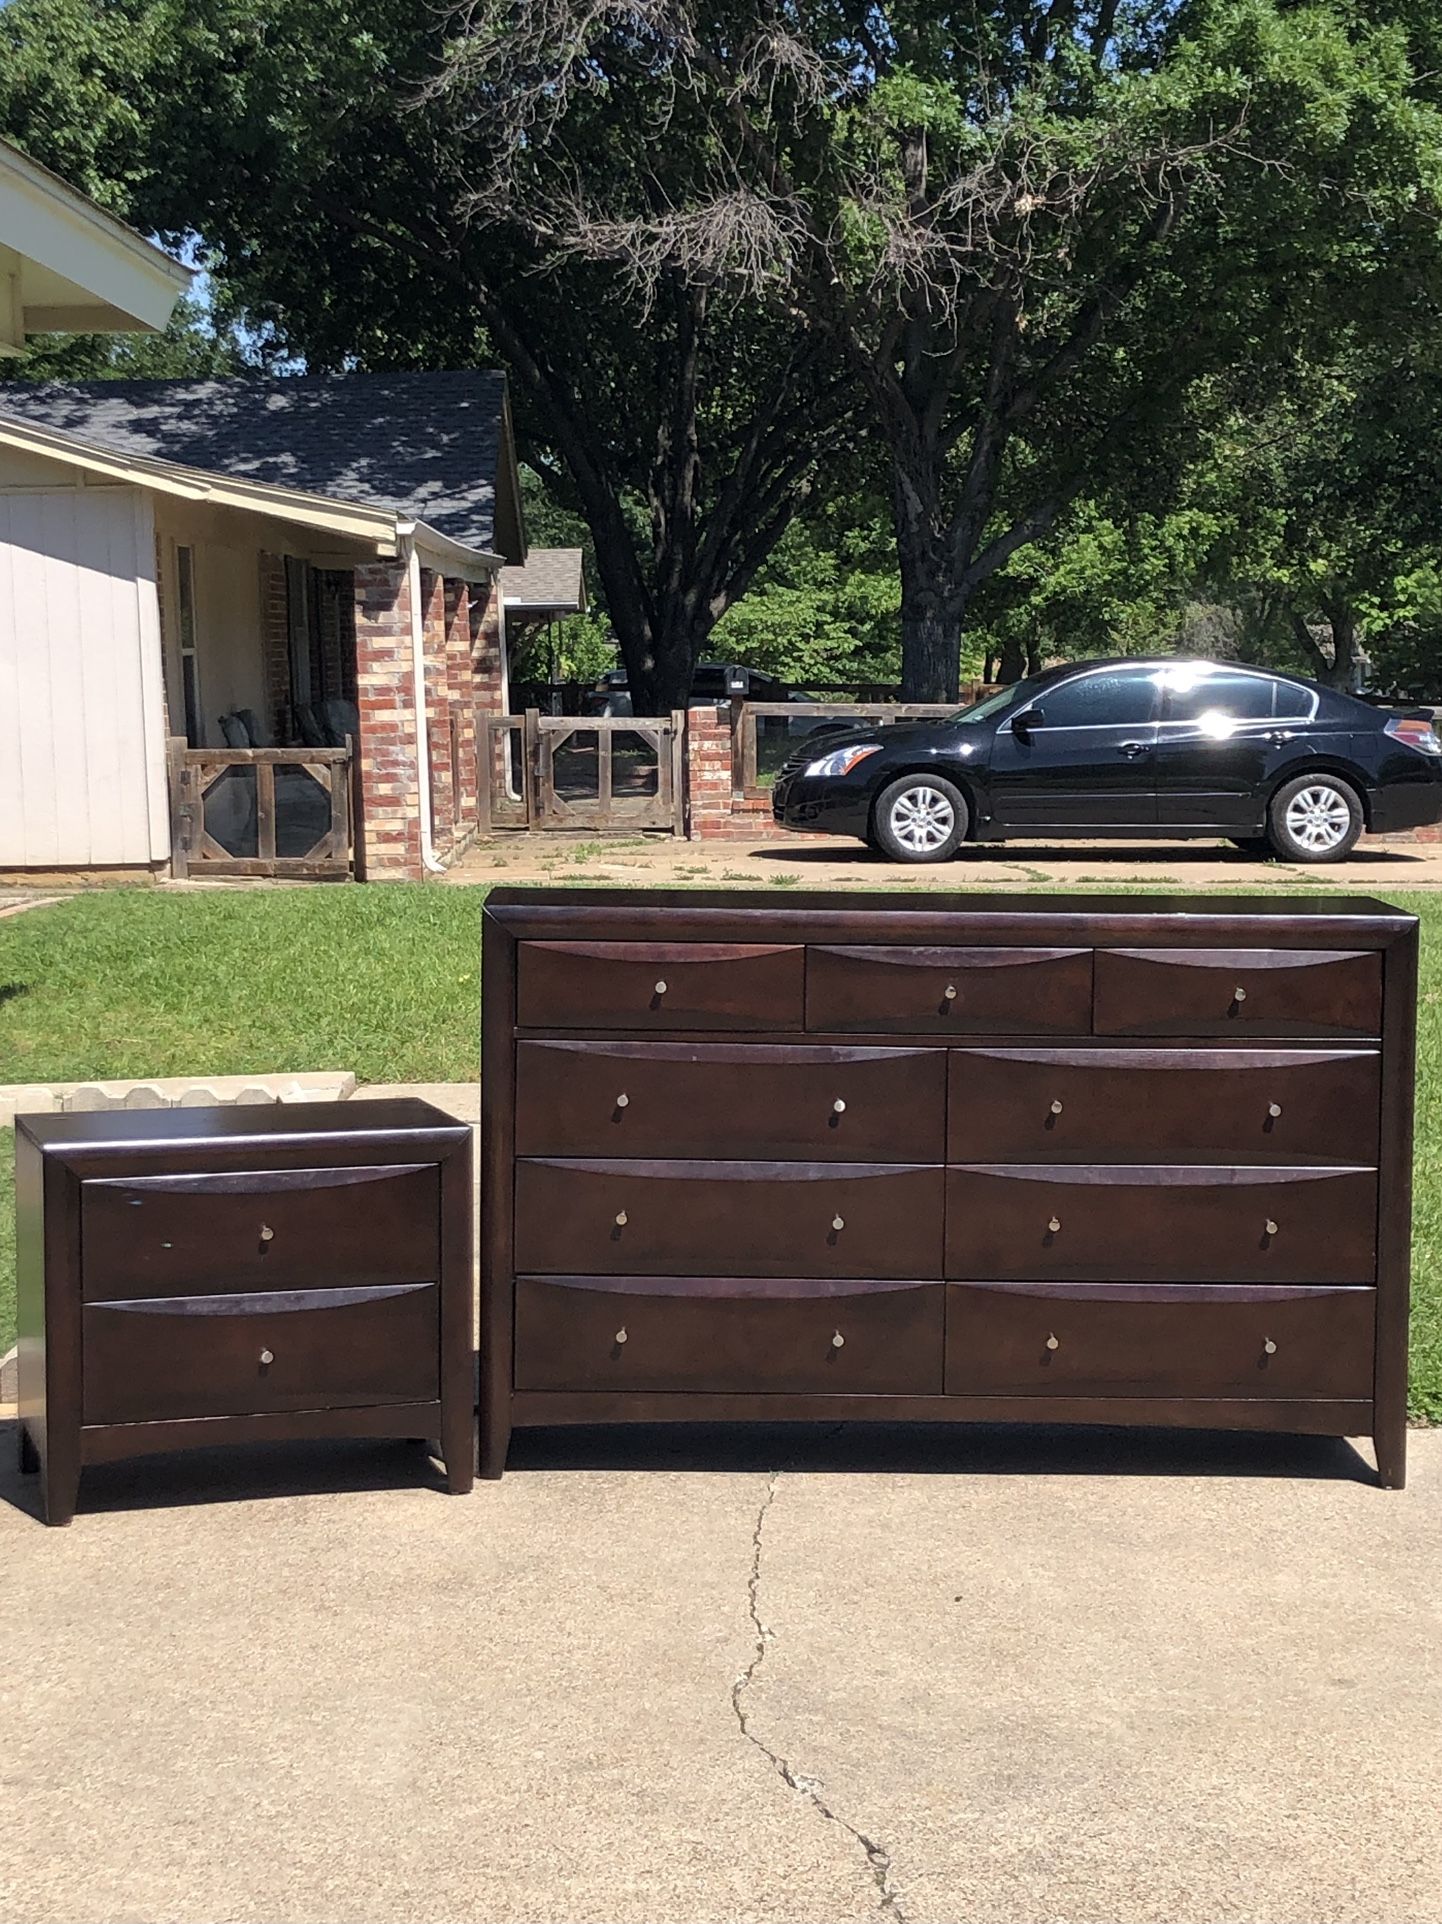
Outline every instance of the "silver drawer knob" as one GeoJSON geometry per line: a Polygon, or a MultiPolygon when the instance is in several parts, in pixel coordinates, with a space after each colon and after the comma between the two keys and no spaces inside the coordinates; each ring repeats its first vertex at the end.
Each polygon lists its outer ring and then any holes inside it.
{"type": "Polygon", "coordinates": [[[614,1341],[618,1345],[624,1345],[628,1340],[628,1332],[624,1326],[615,1333],[614,1341]]]}
{"type": "Polygon", "coordinates": [[[1059,1340],[1054,1333],[1049,1333],[1044,1346],[1050,1351],[1056,1351],[1059,1347],[1059,1340]]]}
{"type": "Polygon", "coordinates": [[[268,1366],[273,1363],[274,1359],[273,1352],[267,1348],[261,1350],[259,1357],[259,1361],[262,1366],[268,1366]]]}
{"type": "Polygon", "coordinates": [[[1266,1235],[1270,1237],[1277,1235],[1279,1226],[1275,1220],[1271,1219],[1267,1219],[1264,1226],[1266,1235]]]}
{"type": "Polygon", "coordinates": [[[847,1105],[844,1099],[838,1098],[832,1104],[833,1113],[839,1116],[845,1113],[847,1105]]]}
{"type": "Polygon", "coordinates": [[[1050,1105],[1050,1113],[1053,1115],[1060,1115],[1063,1111],[1063,1102],[1059,1099],[1054,1099],[1050,1105]]]}
{"type": "Polygon", "coordinates": [[[1247,997],[1247,992],[1244,986],[1239,985],[1234,988],[1234,993],[1233,998],[1235,1002],[1240,1003],[1245,1001],[1247,997]]]}
{"type": "Polygon", "coordinates": [[[616,1213],[614,1220],[617,1226],[624,1227],[628,1221],[628,1216],[626,1211],[623,1209],[616,1213]]]}
{"type": "Polygon", "coordinates": [[[944,999],[948,1001],[956,1000],[958,993],[957,988],[955,984],[948,984],[944,991],[944,999]]]}
{"type": "Polygon", "coordinates": [[[1263,1349],[1266,1354],[1271,1355],[1276,1353],[1277,1345],[1273,1339],[1265,1338],[1263,1344],[1263,1349]]]}
{"type": "Polygon", "coordinates": [[[668,985],[666,981],[662,979],[655,982],[654,987],[654,993],[659,996],[666,994],[668,985]]]}
{"type": "Polygon", "coordinates": [[[1058,1217],[1054,1216],[1049,1219],[1048,1226],[1048,1231],[1053,1234],[1059,1233],[1061,1229],[1061,1222],[1058,1217]]]}
{"type": "Polygon", "coordinates": [[[615,1107],[619,1110],[623,1110],[629,1106],[629,1096],[625,1093],[620,1093],[615,1100],[615,1107]]]}
{"type": "Polygon", "coordinates": [[[832,1228],[836,1231],[840,1231],[844,1229],[845,1225],[844,1218],[838,1214],[832,1218],[832,1228]]]}
{"type": "Polygon", "coordinates": [[[1283,1112],[1281,1104],[1273,1102],[1269,1103],[1267,1112],[1269,1117],[1273,1119],[1280,1118],[1283,1112]]]}
{"type": "Polygon", "coordinates": [[[831,1342],[832,1347],[838,1349],[844,1346],[845,1338],[839,1330],[833,1334],[831,1342]]]}
{"type": "Polygon", "coordinates": [[[274,1238],[275,1233],[272,1227],[264,1223],[260,1229],[259,1233],[260,1241],[266,1244],[270,1243],[274,1238]]]}

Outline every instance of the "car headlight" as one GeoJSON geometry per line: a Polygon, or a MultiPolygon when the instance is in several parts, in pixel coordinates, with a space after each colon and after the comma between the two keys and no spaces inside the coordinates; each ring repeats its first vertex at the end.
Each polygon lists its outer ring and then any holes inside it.
{"type": "Polygon", "coordinates": [[[839,777],[847,774],[864,759],[880,751],[881,744],[870,744],[837,749],[807,764],[803,771],[804,777],[839,777]]]}

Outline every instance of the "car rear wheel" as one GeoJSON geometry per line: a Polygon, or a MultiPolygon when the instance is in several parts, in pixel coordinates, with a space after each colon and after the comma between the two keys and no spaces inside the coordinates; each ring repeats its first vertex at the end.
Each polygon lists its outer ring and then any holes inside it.
{"type": "Polygon", "coordinates": [[[1347,782],[1329,774],[1304,775],[1285,784],[1273,798],[1269,812],[1269,841],[1279,856],[1291,861],[1312,864],[1338,862],[1351,852],[1363,830],[1364,820],[1360,799],[1347,782]]]}
{"type": "Polygon", "coordinates": [[[917,774],[903,777],[889,785],[878,798],[871,824],[875,845],[892,860],[910,864],[937,862],[950,858],[966,835],[970,817],[964,797],[952,783],[938,776],[917,774]]]}

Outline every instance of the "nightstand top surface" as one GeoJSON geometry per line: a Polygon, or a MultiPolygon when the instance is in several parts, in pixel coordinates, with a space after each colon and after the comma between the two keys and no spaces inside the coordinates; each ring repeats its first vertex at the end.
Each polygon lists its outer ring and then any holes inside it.
{"type": "Polygon", "coordinates": [[[470,1126],[419,1098],[401,1097],[366,1101],[236,1104],[148,1110],[119,1110],[16,1116],[16,1129],[43,1150],[124,1149],[299,1138],[348,1139],[405,1133],[454,1139],[470,1126]]]}

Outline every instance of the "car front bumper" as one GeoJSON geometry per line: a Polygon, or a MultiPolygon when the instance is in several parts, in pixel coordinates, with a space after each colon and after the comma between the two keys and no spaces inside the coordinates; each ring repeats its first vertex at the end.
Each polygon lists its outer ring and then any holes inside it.
{"type": "Polygon", "coordinates": [[[780,775],[772,791],[772,819],[781,827],[799,832],[839,834],[865,840],[869,823],[871,799],[869,791],[844,778],[809,778],[797,772],[780,775]]]}

